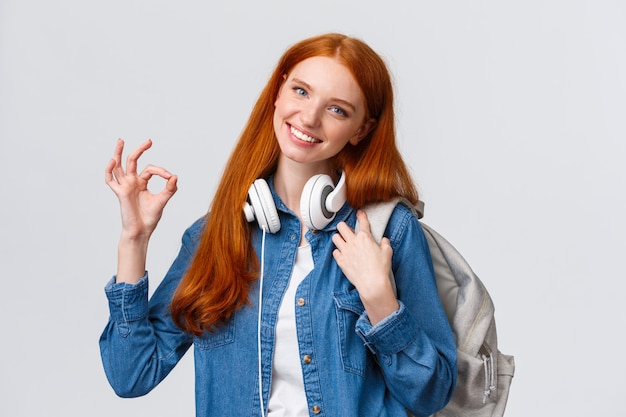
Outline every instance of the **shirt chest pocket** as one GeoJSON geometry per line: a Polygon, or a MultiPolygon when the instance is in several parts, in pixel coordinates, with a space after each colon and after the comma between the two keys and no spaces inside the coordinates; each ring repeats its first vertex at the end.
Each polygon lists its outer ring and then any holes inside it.
{"type": "Polygon", "coordinates": [[[233,316],[227,323],[220,326],[215,330],[211,332],[206,331],[200,336],[194,338],[194,348],[203,350],[207,350],[235,342],[234,341],[235,335],[235,321],[233,316]]]}
{"type": "Polygon", "coordinates": [[[363,376],[368,366],[371,366],[372,357],[370,357],[369,352],[360,336],[355,332],[357,320],[365,311],[364,307],[357,291],[354,289],[349,291],[333,293],[336,310],[341,356],[344,370],[350,372],[363,376]]]}

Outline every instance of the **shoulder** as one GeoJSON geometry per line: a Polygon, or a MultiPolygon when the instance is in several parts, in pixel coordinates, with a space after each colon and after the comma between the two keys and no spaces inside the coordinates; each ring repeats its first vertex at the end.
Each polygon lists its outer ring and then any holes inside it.
{"type": "Polygon", "coordinates": [[[406,235],[412,235],[416,234],[420,237],[423,233],[416,213],[413,207],[409,206],[410,203],[401,201],[396,204],[392,212],[386,229],[385,234],[393,244],[397,244],[405,239],[406,235]]]}
{"type": "Polygon", "coordinates": [[[193,222],[185,231],[182,238],[183,247],[184,246],[190,249],[195,249],[200,239],[201,235],[205,229],[207,221],[207,215],[204,215],[193,222]]]}
{"type": "Polygon", "coordinates": [[[370,229],[373,236],[377,241],[383,236],[387,237],[390,241],[393,247],[395,247],[407,238],[414,240],[421,241],[424,239],[423,231],[419,222],[417,209],[408,201],[401,199],[395,199],[390,201],[371,204],[362,208],[367,214],[370,225],[370,229]]]}

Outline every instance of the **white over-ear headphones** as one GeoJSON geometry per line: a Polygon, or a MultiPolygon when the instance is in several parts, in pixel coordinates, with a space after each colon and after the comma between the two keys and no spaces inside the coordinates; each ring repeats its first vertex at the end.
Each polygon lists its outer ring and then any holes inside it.
{"type": "Polygon", "coordinates": [[[264,179],[257,179],[250,187],[248,193],[248,200],[244,205],[244,212],[248,222],[252,222],[256,219],[260,228],[270,233],[275,233],[279,231],[281,226],[280,222],[270,189],[267,183],[264,179]]]}
{"type": "MultiPolygon", "coordinates": [[[[346,201],[345,174],[342,170],[340,180],[335,186],[330,176],[323,174],[316,175],[309,179],[305,185],[301,196],[300,207],[302,220],[309,229],[316,230],[321,230],[330,223],[346,201]]],[[[257,178],[251,186],[248,193],[248,201],[244,205],[244,212],[248,223],[256,220],[260,228],[274,234],[281,229],[280,222],[276,208],[274,204],[270,189],[265,180],[257,178]]]]}

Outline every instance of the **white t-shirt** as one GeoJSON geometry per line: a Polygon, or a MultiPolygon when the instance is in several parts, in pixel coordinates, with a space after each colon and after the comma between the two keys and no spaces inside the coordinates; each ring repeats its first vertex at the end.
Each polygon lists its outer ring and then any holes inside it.
{"type": "Polygon", "coordinates": [[[272,382],[267,417],[309,417],[307,401],[304,389],[302,370],[297,338],[295,315],[296,302],[295,297],[296,289],[301,282],[314,267],[310,244],[298,248],[295,263],[288,287],[283,298],[279,311],[276,329],[274,356],[272,374],[272,382]]]}

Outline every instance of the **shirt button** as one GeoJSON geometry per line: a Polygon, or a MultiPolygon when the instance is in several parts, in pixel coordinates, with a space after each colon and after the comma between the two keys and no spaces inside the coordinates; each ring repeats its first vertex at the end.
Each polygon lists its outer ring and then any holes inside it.
{"type": "Polygon", "coordinates": [[[290,237],[290,238],[293,242],[296,238],[295,234],[292,234],[290,237]]]}
{"type": "Polygon", "coordinates": [[[305,364],[309,364],[312,360],[311,356],[309,355],[304,355],[302,359],[305,364]]]}
{"type": "Polygon", "coordinates": [[[311,411],[315,414],[319,414],[321,411],[321,407],[317,405],[316,405],[312,407],[311,411]]]}
{"type": "Polygon", "coordinates": [[[301,307],[305,305],[305,301],[304,298],[298,298],[297,303],[297,305],[301,307]]]}

